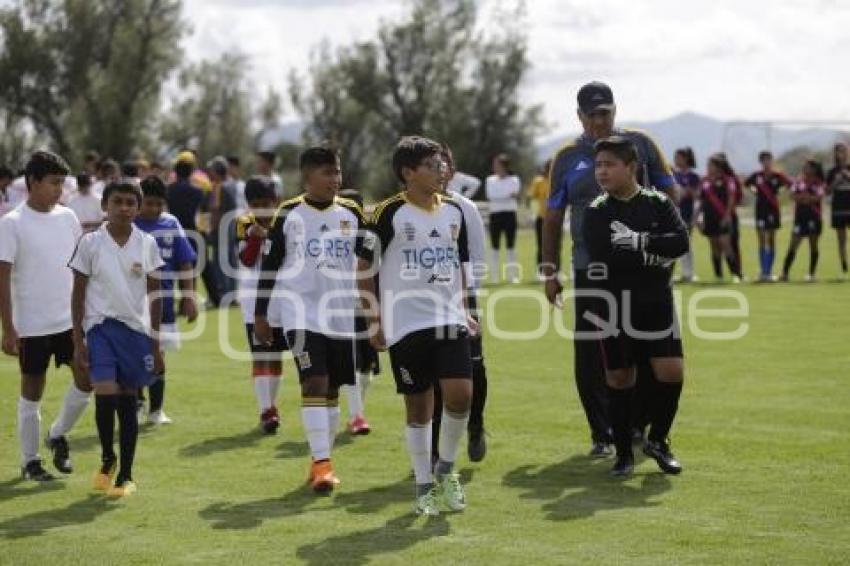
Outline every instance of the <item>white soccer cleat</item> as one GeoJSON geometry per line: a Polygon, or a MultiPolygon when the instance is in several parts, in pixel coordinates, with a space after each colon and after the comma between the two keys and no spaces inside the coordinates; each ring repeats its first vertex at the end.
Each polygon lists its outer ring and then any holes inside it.
{"type": "Polygon", "coordinates": [[[148,415],[148,423],[154,425],[172,424],[172,420],[161,410],[153,412],[148,415]]]}

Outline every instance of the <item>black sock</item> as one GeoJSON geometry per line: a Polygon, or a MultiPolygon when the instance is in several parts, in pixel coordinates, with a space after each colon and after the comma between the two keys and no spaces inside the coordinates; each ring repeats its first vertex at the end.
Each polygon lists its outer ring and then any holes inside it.
{"type": "Polygon", "coordinates": [[[487,384],[486,369],[482,360],[473,360],[472,376],[473,386],[472,398],[468,428],[468,432],[471,437],[475,437],[480,436],[483,431],[483,415],[487,394],[487,384]]]}
{"type": "Polygon", "coordinates": [[[819,258],[819,251],[812,251],[810,255],[810,263],[809,272],[811,276],[814,276],[819,258]]]}
{"type": "Polygon", "coordinates": [[[722,264],[720,256],[712,255],[712,263],[715,275],[718,278],[722,278],[722,264]]]}
{"type": "Polygon", "coordinates": [[[138,433],[138,425],[136,411],[136,399],[135,395],[119,395],[117,403],[117,409],[119,424],[120,469],[116,479],[116,485],[120,485],[125,481],[132,480],[132,467],[135,454],[136,444],[138,433]]]}
{"type": "Polygon", "coordinates": [[[432,461],[436,461],[439,456],[439,441],[440,435],[441,419],[443,408],[441,392],[439,385],[438,385],[433,388],[434,396],[434,411],[432,417],[432,442],[431,455],[432,461]]]}
{"type": "Polygon", "coordinates": [[[790,271],[790,269],[794,261],[796,253],[795,251],[789,250],[784,260],[783,269],[783,275],[787,277],[790,271]]]}
{"type": "Polygon", "coordinates": [[[608,386],[609,406],[609,416],[611,423],[615,445],[618,457],[632,456],[631,419],[631,409],[634,387],[623,389],[616,389],[608,386]]]}
{"type": "Polygon", "coordinates": [[[95,395],[95,417],[98,434],[101,443],[102,459],[102,463],[114,462],[116,458],[113,445],[114,439],[115,414],[117,406],[117,395],[95,395]]]}
{"type": "Polygon", "coordinates": [[[159,376],[155,382],[149,386],[150,408],[151,413],[161,410],[163,405],[165,384],[164,376],[159,376]]]}
{"type": "Polygon", "coordinates": [[[848,263],[847,259],[842,257],[840,261],[841,261],[841,267],[843,272],[846,273],[848,272],[848,263]]]}
{"type": "Polygon", "coordinates": [[[679,400],[683,386],[682,382],[674,383],[662,382],[658,381],[655,390],[656,396],[654,406],[652,425],[648,437],[651,441],[662,442],[666,440],[668,436],[677,412],[679,400]]]}
{"type": "Polygon", "coordinates": [[[137,397],[138,401],[145,401],[144,388],[142,387],[137,389],[137,397]]]}

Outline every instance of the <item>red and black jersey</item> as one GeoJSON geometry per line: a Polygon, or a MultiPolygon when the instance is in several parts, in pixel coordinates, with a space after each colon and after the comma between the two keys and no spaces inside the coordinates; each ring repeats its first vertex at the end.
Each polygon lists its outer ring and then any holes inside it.
{"type": "Polygon", "coordinates": [[[762,217],[769,214],[780,214],[779,194],[782,187],[792,188],[793,182],[786,174],[776,171],[759,171],[749,176],[745,182],[746,186],[754,188],[756,193],[756,217],[762,217]]]}
{"type": "Polygon", "coordinates": [[[733,198],[737,189],[734,178],[730,176],[723,176],[715,178],[704,177],[700,184],[700,199],[702,206],[705,215],[717,218],[721,218],[726,214],[727,208],[727,203],[731,195],[733,198]]]}
{"type": "Polygon", "coordinates": [[[795,181],[792,187],[792,194],[797,195],[811,195],[817,197],[817,201],[807,204],[796,202],[795,207],[795,222],[800,219],[814,218],[821,219],[822,212],[821,208],[823,198],[826,190],[826,186],[824,182],[815,180],[807,181],[801,177],[795,181]]]}

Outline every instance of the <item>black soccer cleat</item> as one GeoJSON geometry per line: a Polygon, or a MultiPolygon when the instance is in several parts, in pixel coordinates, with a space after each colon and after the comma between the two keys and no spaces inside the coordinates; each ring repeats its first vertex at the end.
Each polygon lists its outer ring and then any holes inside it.
{"type": "Polygon", "coordinates": [[[487,447],[485,435],[485,431],[482,429],[480,430],[469,434],[468,441],[468,457],[471,462],[480,462],[484,460],[487,451],[487,447]]]}
{"type": "Polygon", "coordinates": [[[669,444],[665,441],[659,441],[647,440],[643,448],[643,452],[649,457],[654,458],[660,469],[668,474],[678,474],[682,472],[682,465],[670,451],[669,444]]]}
{"type": "Polygon", "coordinates": [[[632,454],[621,456],[618,455],[615,464],[610,470],[610,474],[615,477],[622,477],[620,478],[631,476],[634,470],[634,458],[632,454]]]}
{"type": "Polygon", "coordinates": [[[600,459],[606,458],[613,455],[613,451],[611,447],[608,443],[604,442],[594,442],[591,449],[588,454],[589,458],[600,459]]]}
{"type": "Polygon", "coordinates": [[[45,439],[45,445],[53,454],[52,461],[57,470],[65,474],[69,474],[73,472],[73,466],[70,457],[70,451],[68,443],[64,436],[60,436],[56,438],[52,438],[48,435],[45,439]]]}
{"type": "Polygon", "coordinates": [[[40,459],[29,461],[22,469],[22,478],[25,480],[32,480],[38,482],[46,482],[54,480],[56,478],[46,470],[44,468],[40,459]]]}

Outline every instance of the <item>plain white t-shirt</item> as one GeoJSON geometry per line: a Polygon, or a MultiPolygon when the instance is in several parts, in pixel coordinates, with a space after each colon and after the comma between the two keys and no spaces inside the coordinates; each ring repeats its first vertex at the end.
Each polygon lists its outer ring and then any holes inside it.
{"type": "Polygon", "coordinates": [[[104,219],[104,212],[103,212],[100,199],[92,194],[83,194],[77,193],[69,202],[67,207],[73,210],[81,224],[100,222],[104,219]]]}
{"type": "Polygon", "coordinates": [[[515,175],[506,176],[501,178],[495,175],[487,176],[485,183],[485,191],[486,197],[489,202],[489,209],[490,213],[506,212],[518,210],[518,203],[517,198],[521,190],[521,183],[519,177],[515,175]]]}
{"type": "Polygon", "coordinates": [[[106,229],[106,223],[97,230],[83,235],[69,265],[75,271],[88,277],[85,306],[84,328],[86,332],[107,318],[118,320],[137,332],[150,334],[150,317],[147,294],[147,275],[164,265],[155,238],[134,226],[127,242],[120,247],[106,229]]]}
{"type": "Polygon", "coordinates": [[[12,264],[12,287],[13,321],[19,337],[43,336],[64,332],[71,328],[71,292],[73,284],[73,275],[67,264],[82,233],[81,226],[72,210],[58,204],[48,213],[37,212],[25,203],[0,218],[0,261],[12,264]]]}
{"type": "Polygon", "coordinates": [[[447,184],[447,190],[454,193],[460,194],[469,199],[473,199],[477,193],[481,185],[481,180],[478,178],[458,171],[457,170],[447,184]]]}

